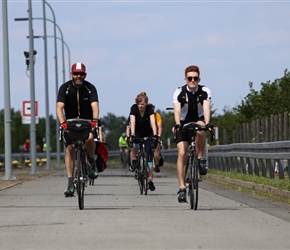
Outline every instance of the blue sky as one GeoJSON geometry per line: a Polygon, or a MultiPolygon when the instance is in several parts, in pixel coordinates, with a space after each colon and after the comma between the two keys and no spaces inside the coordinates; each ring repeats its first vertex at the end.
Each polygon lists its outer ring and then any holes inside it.
{"type": "MultiPolygon", "coordinates": [[[[70,49],[71,63],[82,61],[87,67],[87,80],[95,84],[99,94],[101,117],[111,113],[120,116],[127,116],[137,94],[143,91],[147,93],[150,102],[154,103],[157,109],[164,110],[168,107],[172,107],[172,95],[176,88],[184,84],[184,69],[190,65],[199,65],[201,73],[201,84],[208,86],[212,92],[213,107],[219,114],[223,114],[223,108],[234,108],[249,92],[249,82],[253,82],[256,90],[260,89],[261,82],[272,81],[283,76],[284,70],[289,68],[290,60],[290,1],[70,1],[47,1],[54,10],[57,25],[61,28],[64,38],[70,49]]],[[[30,82],[26,74],[25,59],[22,51],[29,51],[28,30],[28,22],[15,22],[13,18],[28,17],[28,0],[8,0],[8,9],[11,107],[17,110],[22,110],[22,101],[30,99],[30,82]]],[[[45,117],[44,73],[43,39],[34,39],[34,46],[37,51],[35,66],[35,98],[39,103],[39,117],[45,117]]],[[[54,38],[48,37],[49,112],[55,117],[56,85],[55,81],[54,38]]],[[[59,85],[63,83],[62,52],[61,40],[57,42],[58,60],[58,79],[59,85]]],[[[42,1],[32,1],[33,18],[42,18],[42,1]]],[[[33,25],[35,35],[43,35],[43,21],[35,19],[33,25]]],[[[65,46],[65,79],[69,80],[68,55],[65,46]]],[[[53,36],[53,24],[47,21],[47,36],[53,36]]],[[[50,9],[46,7],[46,19],[53,19],[50,9]]],[[[0,58],[3,58],[3,42],[1,38],[0,58]]],[[[0,109],[4,109],[4,96],[0,105],[0,109]]],[[[0,60],[0,69],[3,73],[3,60],[0,60]]],[[[4,85],[2,80],[0,86],[1,94],[4,85]]],[[[2,26],[2,12],[0,21],[2,26]]],[[[56,36],[60,37],[59,31],[56,36]]]]}

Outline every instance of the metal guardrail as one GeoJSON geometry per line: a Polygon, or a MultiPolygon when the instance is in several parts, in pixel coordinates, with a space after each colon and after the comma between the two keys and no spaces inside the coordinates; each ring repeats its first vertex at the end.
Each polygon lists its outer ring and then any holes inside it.
{"type": "Polygon", "coordinates": [[[208,147],[208,163],[210,167],[218,170],[227,171],[235,170],[239,172],[251,174],[255,173],[255,175],[265,177],[269,176],[271,179],[275,178],[275,174],[278,174],[280,179],[284,179],[285,172],[290,179],[290,141],[278,141],[274,142],[252,143],[238,143],[226,145],[217,145],[208,147]]]}
{"type": "MultiPolygon", "coordinates": [[[[278,174],[279,178],[283,179],[286,173],[290,180],[290,141],[278,141],[274,142],[254,143],[239,143],[224,145],[207,146],[206,155],[207,155],[209,168],[225,171],[230,171],[235,170],[240,173],[260,175],[264,177],[275,178],[275,174],[278,174]]],[[[177,149],[163,149],[162,153],[165,162],[176,163],[177,157],[177,149]]],[[[20,161],[31,157],[29,153],[12,153],[12,160],[17,159],[20,161]]],[[[119,157],[119,150],[109,150],[109,157],[119,157]]],[[[41,152],[36,154],[36,158],[45,158],[45,153],[41,152]]],[[[57,157],[57,153],[51,152],[51,158],[54,159],[57,157]]],[[[5,155],[0,153],[0,160],[4,161],[5,155]]],[[[64,153],[62,152],[60,157],[64,157],[64,153]]]]}
{"type": "MultiPolygon", "coordinates": [[[[168,162],[176,162],[177,158],[177,149],[168,149],[166,150],[162,150],[162,155],[164,156],[164,160],[168,162]]],[[[21,162],[24,162],[25,159],[29,159],[30,157],[30,153],[13,153],[11,154],[12,160],[17,160],[21,162]]],[[[109,152],[108,150],[109,157],[119,157],[119,150],[110,150],[109,152]]],[[[46,157],[46,153],[44,152],[37,152],[36,155],[36,157],[41,159],[46,157]]],[[[57,153],[55,152],[51,152],[51,159],[56,159],[57,157],[57,153]]],[[[0,161],[3,162],[5,161],[5,154],[0,154],[0,161]]],[[[60,158],[64,158],[65,154],[64,152],[61,152],[60,156],[62,157],[60,158]]]]}

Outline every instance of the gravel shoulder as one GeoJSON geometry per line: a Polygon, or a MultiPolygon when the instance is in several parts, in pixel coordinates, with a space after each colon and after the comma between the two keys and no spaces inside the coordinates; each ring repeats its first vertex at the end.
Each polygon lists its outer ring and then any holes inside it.
{"type": "Polygon", "coordinates": [[[37,169],[37,173],[35,174],[31,174],[32,172],[31,167],[23,166],[19,165],[18,167],[13,167],[12,170],[12,179],[7,180],[7,178],[5,175],[5,169],[1,169],[0,172],[0,191],[19,185],[24,182],[32,180],[36,178],[40,178],[43,176],[47,176],[64,169],[63,167],[61,168],[54,168],[48,169],[47,170],[45,166],[38,166],[37,169]]]}

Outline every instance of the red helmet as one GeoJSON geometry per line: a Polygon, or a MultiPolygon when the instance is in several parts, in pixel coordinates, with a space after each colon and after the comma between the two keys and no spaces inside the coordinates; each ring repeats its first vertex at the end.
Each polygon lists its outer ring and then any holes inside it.
{"type": "Polygon", "coordinates": [[[83,63],[77,62],[79,63],[75,63],[72,65],[71,72],[81,72],[85,73],[86,71],[86,67],[83,63]]]}

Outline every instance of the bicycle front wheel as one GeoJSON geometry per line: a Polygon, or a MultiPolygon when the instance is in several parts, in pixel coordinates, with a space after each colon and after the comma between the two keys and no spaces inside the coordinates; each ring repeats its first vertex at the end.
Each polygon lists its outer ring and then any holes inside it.
{"type": "Polygon", "coordinates": [[[195,155],[193,162],[193,164],[191,168],[192,176],[191,188],[192,192],[192,196],[191,209],[197,210],[198,202],[198,191],[199,177],[198,179],[199,172],[199,168],[197,156],[195,155]]]}
{"type": "Polygon", "coordinates": [[[185,183],[186,181],[186,185],[188,188],[188,192],[190,208],[193,209],[194,205],[194,197],[195,197],[194,193],[193,176],[193,159],[192,155],[190,155],[187,160],[186,171],[186,178],[185,183]]]}
{"type": "Polygon", "coordinates": [[[145,153],[142,155],[143,159],[142,163],[143,163],[141,167],[143,178],[143,185],[144,195],[147,195],[148,187],[148,165],[146,159],[146,153],[145,153]]]}
{"type": "Polygon", "coordinates": [[[138,176],[138,184],[141,196],[143,193],[143,186],[144,184],[143,177],[144,179],[142,169],[143,162],[142,164],[143,158],[141,154],[139,155],[138,156],[137,161],[138,165],[137,166],[137,171],[136,169],[138,176]]]}
{"type": "Polygon", "coordinates": [[[84,207],[84,187],[85,183],[84,180],[83,163],[81,157],[81,151],[79,150],[77,150],[76,158],[77,168],[77,186],[78,200],[79,208],[81,211],[84,207]]]}

